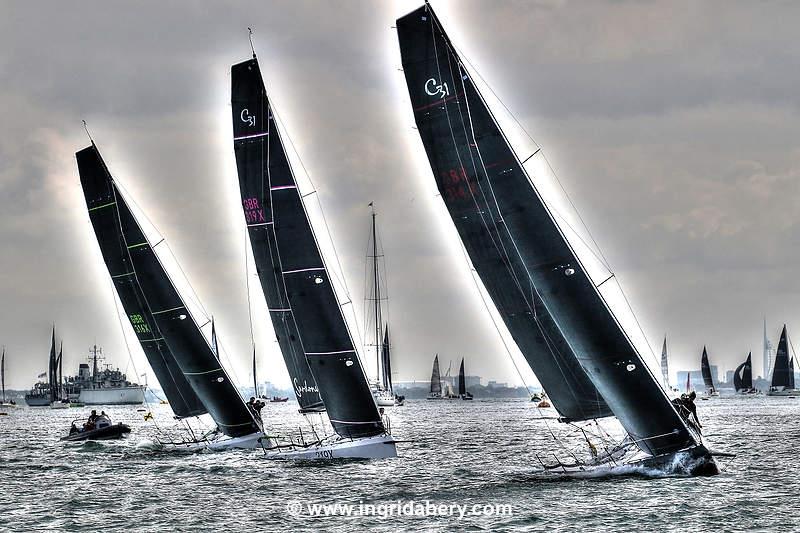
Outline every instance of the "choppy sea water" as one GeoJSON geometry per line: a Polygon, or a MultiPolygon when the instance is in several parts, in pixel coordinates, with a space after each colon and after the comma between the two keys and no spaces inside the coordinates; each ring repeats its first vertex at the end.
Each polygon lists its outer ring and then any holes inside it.
{"type": "MultiPolygon", "coordinates": [[[[0,419],[0,530],[206,531],[224,528],[236,531],[545,531],[556,530],[671,531],[798,530],[800,486],[800,398],[721,398],[697,403],[710,449],[738,454],[734,459],[721,459],[722,474],[711,478],[664,477],[652,472],[633,472],[629,475],[579,479],[542,477],[536,456],[560,451],[548,428],[578,447],[581,442],[560,423],[543,419],[532,403],[520,400],[408,401],[404,407],[388,408],[395,438],[410,442],[398,444],[399,458],[369,461],[295,462],[265,460],[262,451],[232,451],[186,454],[155,449],[147,444],[174,425],[168,406],[151,406],[156,421],[146,421],[136,407],[107,408],[114,420],[128,423],[134,431],[124,440],[82,444],[58,442],[74,418],[88,416],[89,409],[16,408],[0,419]],[[353,504],[353,516],[308,516],[310,504],[353,504]],[[511,508],[486,515],[483,506],[510,504],[511,508]],[[409,504],[428,506],[427,516],[415,516],[409,504]],[[389,504],[405,505],[404,514],[389,510],[389,504]],[[455,506],[468,506],[463,518],[455,506]]],[[[269,427],[279,434],[295,433],[304,423],[292,402],[285,404],[268,404],[263,413],[269,427]]]]}

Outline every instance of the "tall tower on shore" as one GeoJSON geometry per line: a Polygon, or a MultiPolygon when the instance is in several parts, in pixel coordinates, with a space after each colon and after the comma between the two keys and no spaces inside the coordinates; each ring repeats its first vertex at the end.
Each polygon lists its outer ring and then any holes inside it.
{"type": "Polygon", "coordinates": [[[769,377],[771,368],[772,349],[772,345],[767,336],[766,319],[764,317],[763,334],[763,378],[769,381],[769,377]]]}

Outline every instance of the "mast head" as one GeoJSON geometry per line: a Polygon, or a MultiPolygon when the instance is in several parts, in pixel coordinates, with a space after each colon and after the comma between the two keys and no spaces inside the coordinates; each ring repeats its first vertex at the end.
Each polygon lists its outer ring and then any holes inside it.
{"type": "Polygon", "coordinates": [[[248,27],[248,34],[249,42],[251,47],[252,55],[253,59],[256,59],[256,54],[254,50],[253,40],[252,39],[253,31],[251,27],[248,27]]]}

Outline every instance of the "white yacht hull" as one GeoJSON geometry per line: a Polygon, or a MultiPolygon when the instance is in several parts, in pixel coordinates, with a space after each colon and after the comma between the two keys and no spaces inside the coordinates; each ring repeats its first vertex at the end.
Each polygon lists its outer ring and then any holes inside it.
{"type": "Polygon", "coordinates": [[[164,447],[173,450],[180,450],[192,452],[207,450],[248,449],[254,449],[269,448],[273,445],[271,439],[262,433],[259,432],[239,437],[230,437],[220,434],[209,438],[196,441],[176,442],[170,442],[158,441],[164,447]]]}
{"type": "Polygon", "coordinates": [[[374,459],[396,457],[397,453],[394,439],[389,435],[382,435],[359,439],[334,439],[312,444],[308,446],[290,445],[282,446],[270,437],[259,432],[239,437],[220,436],[199,441],[183,442],[160,442],[165,448],[195,452],[206,450],[221,451],[231,449],[262,449],[268,459],[293,460],[325,460],[341,458],[351,458],[374,459]]]}
{"type": "Polygon", "coordinates": [[[326,460],[344,458],[376,459],[397,457],[395,442],[391,435],[383,435],[358,439],[339,439],[312,444],[307,447],[295,446],[274,450],[267,450],[266,457],[270,459],[297,460],[326,460]]]}

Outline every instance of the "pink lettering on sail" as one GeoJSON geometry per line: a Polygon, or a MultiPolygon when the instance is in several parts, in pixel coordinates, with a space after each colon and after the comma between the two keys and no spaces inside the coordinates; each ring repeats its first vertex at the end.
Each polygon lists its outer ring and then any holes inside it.
{"type": "Polygon", "coordinates": [[[247,198],[243,200],[243,205],[246,222],[248,224],[266,223],[265,214],[258,199],[256,198],[247,198]]]}

